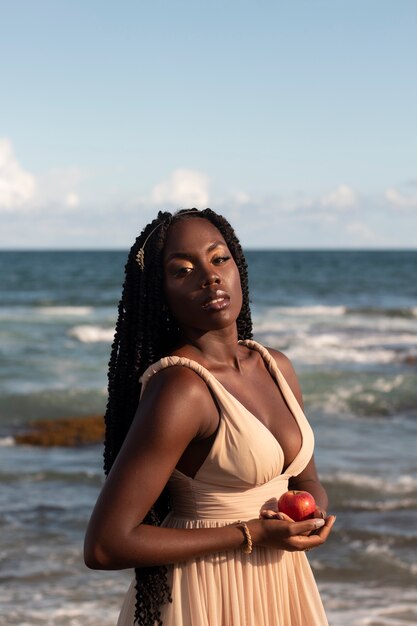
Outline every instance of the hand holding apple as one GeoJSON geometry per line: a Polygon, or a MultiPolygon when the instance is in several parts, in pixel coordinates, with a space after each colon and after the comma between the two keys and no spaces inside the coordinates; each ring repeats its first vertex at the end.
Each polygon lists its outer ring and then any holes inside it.
{"type": "Polygon", "coordinates": [[[314,517],[317,507],[313,496],[306,491],[291,490],[284,493],[278,500],[278,511],[284,513],[295,521],[303,521],[314,517]]]}

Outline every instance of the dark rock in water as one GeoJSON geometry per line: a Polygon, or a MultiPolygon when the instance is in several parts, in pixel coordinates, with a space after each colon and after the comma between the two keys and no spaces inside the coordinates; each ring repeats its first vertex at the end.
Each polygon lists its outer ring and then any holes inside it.
{"type": "Polygon", "coordinates": [[[41,446],[47,447],[58,446],[75,446],[98,443],[104,440],[104,421],[103,416],[85,416],[81,417],[37,420],[32,422],[28,431],[23,433],[17,434],[14,437],[17,444],[41,446]]]}

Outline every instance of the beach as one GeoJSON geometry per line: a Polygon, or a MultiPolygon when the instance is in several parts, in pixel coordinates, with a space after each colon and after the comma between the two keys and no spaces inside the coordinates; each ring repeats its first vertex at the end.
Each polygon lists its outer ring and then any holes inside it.
{"type": "MultiPolygon", "coordinates": [[[[303,390],[305,411],[316,435],[316,463],[330,499],[330,512],[338,515],[334,531],[326,545],[309,553],[331,626],[402,626],[417,623],[417,465],[415,450],[417,434],[417,251],[248,251],[248,259],[255,340],[287,353],[296,368],[303,390]]],[[[85,529],[103,480],[101,444],[44,447],[16,444],[15,436],[27,430],[33,420],[101,415],[105,410],[107,366],[121,288],[126,253],[117,251],[0,252],[1,289],[0,308],[1,405],[0,410],[0,557],[1,561],[0,626],[115,626],[121,601],[131,579],[131,572],[92,572],[84,566],[81,547],[85,529]]]]}

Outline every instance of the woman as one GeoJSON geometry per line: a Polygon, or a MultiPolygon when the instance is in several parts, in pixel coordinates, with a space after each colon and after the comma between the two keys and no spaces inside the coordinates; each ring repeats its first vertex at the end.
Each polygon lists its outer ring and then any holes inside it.
{"type": "Polygon", "coordinates": [[[301,393],[293,368],[285,355],[253,343],[245,262],[239,242],[226,220],[208,209],[200,212],[195,209],[174,214],[162,213],[146,227],[132,248],[125,268],[126,276],[109,368],[109,399],[106,415],[105,470],[108,476],[90,520],[85,542],[85,560],[88,567],[100,569],[135,568],[136,574],[117,623],[122,626],[163,624],[167,626],[325,626],[327,622],[305,552],[320,545],[327,539],[335,518],[326,516],[327,496],[318,479],[313,457],[313,435],[301,408],[301,393]],[[315,519],[297,523],[277,511],[277,498],[289,488],[307,489],[316,499],[315,519]]]}

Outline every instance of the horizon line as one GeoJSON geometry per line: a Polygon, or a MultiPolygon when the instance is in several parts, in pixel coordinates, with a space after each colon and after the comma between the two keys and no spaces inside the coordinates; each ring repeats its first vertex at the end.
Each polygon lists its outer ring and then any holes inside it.
{"type": "MultiPolygon", "coordinates": [[[[298,246],[288,247],[277,247],[265,246],[267,247],[251,246],[246,247],[242,245],[242,249],[246,252],[311,252],[388,252],[417,252],[417,247],[302,247],[298,246]]],[[[16,252],[20,253],[47,252],[128,252],[131,247],[64,247],[60,248],[52,247],[32,248],[18,247],[0,248],[0,252],[16,252]]]]}

